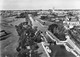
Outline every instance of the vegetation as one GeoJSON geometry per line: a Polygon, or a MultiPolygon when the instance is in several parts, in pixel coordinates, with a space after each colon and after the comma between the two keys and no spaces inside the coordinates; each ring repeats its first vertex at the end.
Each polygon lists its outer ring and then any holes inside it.
{"type": "Polygon", "coordinates": [[[39,30],[35,36],[35,34],[36,30],[31,27],[31,26],[26,23],[27,26],[25,27],[23,27],[24,23],[22,23],[18,26],[16,26],[16,28],[20,37],[19,40],[19,45],[16,50],[17,50],[19,54],[18,53],[18,57],[30,57],[28,56],[34,57],[32,56],[37,57],[35,56],[39,57],[42,53],[39,54],[37,51],[37,49],[40,47],[36,44],[39,43],[42,41],[41,38],[40,32],[39,30]],[[28,50],[27,47],[30,47],[28,50]]]}
{"type": "Polygon", "coordinates": [[[60,40],[62,41],[66,40],[65,35],[65,29],[61,26],[60,26],[57,24],[51,24],[48,29],[50,31],[60,40]]]}

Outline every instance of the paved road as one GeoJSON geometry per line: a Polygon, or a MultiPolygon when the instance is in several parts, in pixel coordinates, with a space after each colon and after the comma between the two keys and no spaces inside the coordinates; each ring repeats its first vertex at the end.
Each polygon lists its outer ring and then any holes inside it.
{"type": "Polygon", "coordinates": [[[29,15],[29,17],[33,25],[33,27],[36,26],[38,27],[38,30],[40,30],[44,32],[46,31],[48,27],[47,26],[43,26],[39,21],[33,19],[31,15],[29,15]]]}

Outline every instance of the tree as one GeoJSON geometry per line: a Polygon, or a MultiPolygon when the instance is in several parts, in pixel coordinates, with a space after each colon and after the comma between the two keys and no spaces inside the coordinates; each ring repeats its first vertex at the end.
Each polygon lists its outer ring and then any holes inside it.
{"type": "MultiPolygon", "coordinates": [[[[36,30],[32,28],[32,26],[29,25],[27,27],[23,27],[24,23],[21,23],[19,26],[16,26],[19,35],[21,37],[19,38],[19,46],[17,47],[17,49],[16,49],[18,51],[19,54],[18,54],[18,57],[21,56],[21,57],[29,57],[30,54],[31,54],[31,56],[38,56],[39,57],[40,54],[38,54],[37,52],[34,51],[37,50],[40,47],[37,45],[37,43],[40,43],[42,40],[41,40],[41,35],[40,34],[42,33],[39,31],[36,33],[36,30]],[[30,46],[30,49],[27,49],[26,46],[30,46]],[[30,53],[31,50],[31,53],[30,53]],[[36,33],[36,34],[35,33],[36,33]]],[[[27,24],[26,24],[27,25],[27,24]]]]}
{"type": "Polygon", "coordinates": [[[58,39],[62,41],[66,40],[65,35],[65,28],[64,30],[63,26],[60,25],[60,26],[57,24],[51,24],[48,29],[48,30],[54,34],[58,39]]]}

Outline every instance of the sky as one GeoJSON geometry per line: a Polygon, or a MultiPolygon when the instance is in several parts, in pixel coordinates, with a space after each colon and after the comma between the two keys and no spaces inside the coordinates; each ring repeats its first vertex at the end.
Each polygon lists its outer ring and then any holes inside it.
{"type": "Polygon", "coordinates": [[[0,10],[1,9],[9,10],[8,9],[12,10],[10,9],[14,10],[18,9],[16,10],[20,9],[18,10],[23,10],[24,8],[24,10],[28,9],[32,10],[33,9],[53,9],[51,8],[60,9],[80,9],[80,0],[0,0],[0,8],[1,6],[0,10]]]}

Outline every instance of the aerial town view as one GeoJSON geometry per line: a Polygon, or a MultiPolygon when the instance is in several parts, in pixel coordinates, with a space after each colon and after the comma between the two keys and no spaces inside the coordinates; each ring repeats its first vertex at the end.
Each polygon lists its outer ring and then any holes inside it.
{"type": "Polygon", "coordinates": [[[1,55],[0,57],[80,57],[80,10],[74,10],[76,9],[71,10],[55,9],[51,9],[45,10],[41,9],[39,10],[1,10],[0,13],[0,28],[1,26],[0,31],[0,41],[1,45],[0,50],[1,50],[0,55],[1,55]]]}

